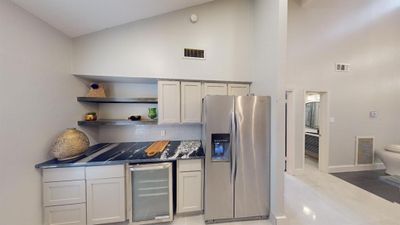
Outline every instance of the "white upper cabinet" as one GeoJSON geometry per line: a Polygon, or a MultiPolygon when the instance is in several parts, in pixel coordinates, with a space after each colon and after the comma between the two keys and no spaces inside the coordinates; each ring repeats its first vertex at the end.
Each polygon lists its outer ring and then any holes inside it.
{"type": "Polygon", "coordinates": [[[204,83],[203,86],[203,97],[207,96],[208,95],[227,95],[228,93],[228,91],[227,84],[223,83],[204,83]]]}
{"type": "Polygon", "coordinates": [[[201,123],[202,99],[201,82],[181,82],[181,123],[201,123]]]}
{"type": "Polygon", "coordinates": [[[162,80],[158,82],[158,124],[179,124],[201,123],[202,102],[202,98],[208,95],[220,95],[245,96],[249,94],[250,86],[249,84],[213,83],[197,81],[168,81],[162,80]]]}
{"type": "Polygon", "coordinates": [[[250,92],[250,85],[248,84],[228,84],[228,95],[233,96],[247,96],[250,92]]]}
{"type": "Polygon", "coordinates": [[[158,81],[158,123],[161,124],[176,123],[180,123],[180,81],[158,81]]]}

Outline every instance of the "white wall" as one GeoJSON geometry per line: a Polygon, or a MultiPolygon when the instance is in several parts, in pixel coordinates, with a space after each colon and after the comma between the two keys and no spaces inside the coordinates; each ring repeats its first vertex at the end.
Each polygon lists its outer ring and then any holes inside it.
{"type": "Polygon", "coordinates": [[[1,104],[0,113],[0,181],[0,224],[9,225],[42,225],[41,177],[40,171],[34,168],[35,164],[50,158],[48,152],[55,137],[66,128],[75,126],[76,122],[87,109],[76,102],[76,96],[85,93],[86,88],[70,74],[72,50],[72,41],[47,25],[6,0],[1,0],[0,5],[0,99],[1,104]]]}
{"type": "MultiPolygon", "coordinates": [[[[303,105],[304,90],[329,91],[331,117],[335,117],[335,122],[330,124],[330,166],[347,165],[353,165],[355,158],[355,136],[376,136],[376,149],[382,148],[385,144],[400,143],[399,126],[400,105],[397,101],[400,97],[400,31],[399,27],[400,15],[400,2],[396,0],[334,0],[315,0],[301,8],[296,1],[290,1],[289,8],[288,43],[289,75],[286,83],[287,87],[295,88],[297,93],[297,111],[303,105]],[[334,63],[350,63],[350,72],[345,73],[334,71],[334,63]],[[369,119],[369,111],[378,111],[378,119],[369,119]]],[[[301,141],[297,140],[297,153],[296,168],[301,167],[301,141]]],[[[297,136],[301,137],[303,125],[299,122],[297,136]]],[[[303,120],[304,113],[297,112],[298,121],[303,120]]]]}
{"type": "Polygon", "coordinates": [[[253,44],[255,55],[254,54],[253,75],[252,73],[253,82],[252,91],[257,95],[266,95],[271,96],[272,100],[271,119],[271,213],[271,217],[275,224],[283,224],[285,219],[283,202],[284,178],[284,97],[283,83],[286,73],[286,39],[287,17],[287,0],[255,0],[254,11],[254,26],[255,35],[253,44]]]}
{"type": "MultiPolygon", "coordinates": [[[[82,37],[72,41],[47,25],[6,0],[0,2],[0,97],[1,103],[0,130],[2,146],[1,151],[0,172],[2,184],[0,191],[0,223],[14,225],[42,225],[41,192],[40,172],[33,168],[34,164],[50,158],[48,152],[55,137],[67,127],[74,127],[83,114],[97,109],[76,102],[76,96],[84,96],[87,89],[83,82],[71,76],[70,71],[81,74],[109,75],[113,74],[152,77],[212,79],[225,80],[255,80],[254,91],[259,94],[272,95],[274,103],[273,122],[273,134],[272,208],[275,216],[283,216],[283,171],[282,130],[281,117],[283,108],[280,75],[284,74],[285,44],[284,38],[286,15],[286,0],[275,1],[251,0],[222,0],[121,26],[82,37]],[[207,60],[203,61],[182,59],[183,47],[205,48],[207,60]],[[253,50],[264,49],[268,52],[257,52],[262,57],[254,64],[253,50]],[[189,16],[193,13],[199,14],[199,22],[194,24],[189,23],[189,16]],[[254,43],[254,21],[259,30],[254,43]]],[[[190,127],[188,133],[181,127],[175,127],[171,137],[173,139],[184,134],[187,139],[200,136],[200,127],[190,127]]],[[[145,138],[143,131],[129,130],[123,138],[129,139],[138,135],[137,131],[145,138]]],[[[97,129],[88,129],[87,131],[97,140],[97,129]]],[[[146,134],[157,133],[156,129],[148,129],[146,134]]],[[[109,110],[106,105],[102,112],[109,110]]],[[[105,137],[101,131],[98,135],[105,137]]]]}
{"type": "Polygon", "coordinates": [[[251,12],[252,0],[220,0],[214,2],[139,21],[80,37],[74,40],[75,54],[74,73],[85,74],[125,75],[134,76],[172,78],[212,79],[229,80],[250,80],[250,63],[253,58],[251,54],[252,22],[253,16],[251,12]],[[195,48],[206,49],[206,60],[183,60],[183,48],[195,48]],[[198,14],[199,20],[196,24],[192,24],[189,19],[192,13],[198,14]]]}
{"type": "MultiPolygon", "coordinates": [[[[91,34],[74,39],[74,60],[73,73],[80,74],[111,75],[186,79],[235,80],[250,80],[252,56],[253,20],[253,0],[220,0],[202,5],[131,23],[91,34]],[[183,48],[195,48],[206,49],[206,60],[199,60],[183,59],[183,48]],[[199,21],[193,25],[190,21],[190,16],[194,13],[198,15],[199,21]]],[[[201,126],[148,126],[146,127],[125,127],[121,128],[107,127],[99,128],[99,142],[105,142],[168,139],[201,139],[201,126]],[[166,135],[160,136],[164,130],[166,135]]],[[[115,117],[126,116],[128,112],[145,114],[147,105],[137,106],[114,106],[106,105],[99,108],[100,114],[115,117]],[[117,111],[125,114],[121,116],[117,111]]],[[[140,93],[128,93],[122,93],[140,97],[140,93]]],[[[153,95],[157,96],[156,89],[153,95]]]]}

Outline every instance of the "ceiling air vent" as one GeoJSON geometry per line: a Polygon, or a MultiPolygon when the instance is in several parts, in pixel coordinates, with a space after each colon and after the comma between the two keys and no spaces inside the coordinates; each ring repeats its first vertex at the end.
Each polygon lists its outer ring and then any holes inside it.
{"type": "Polygon", "coordinates": [[[184,58],[199,59],[205,59],[205,51],[203,50],[197,49],[193,49],[185,48],[184,51],[184,58]]]}
{"type": "Polygon", "coordinates": [[[335,67],[336,72],[349,72],[350,70],[350,66],[349,64],[337,63],[336,62],[335,67]]]}

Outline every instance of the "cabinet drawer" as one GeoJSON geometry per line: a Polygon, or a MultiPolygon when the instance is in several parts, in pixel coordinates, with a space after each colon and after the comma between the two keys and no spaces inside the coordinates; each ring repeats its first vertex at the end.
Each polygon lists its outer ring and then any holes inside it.
{"type": "Polygon", "coordinates": [[[197,159],[195,160],[178,160],[178,170],[179,172],[192,171],[201,171],[202,169],[202,161],[201,159],[197,159]]]}
{"type": "Polygon", "coordinates": [[[66,181],[75,180],[84,180],[85,178],[85,171],[83,167],[74,167],[72,168],[62,168],[44,169],[43,172],[43,182],[66,181]]]}
{"type": "Polygon", "coordinates": [[[86,170],[86,178],[87,180],[94,179],[100,179],[113,178],[124,177],[124,165],[114,165],[112,166],[99,166],[87,167],[86,170]]]}
{"type": "Polygon", "coordinates": [[[43,183],[43,200],[44,206],[48,206],[63,205],[70,204],[85,203],[86,197],[85,180],[81,181],[77,181],[57,182],[43,183]]]}
{"type": "Polygon", "coordinates": [[[55,206],[49,207],[45,207],[44,210],[44,224],[47,225],[86,225],[86,204],[74,204],[76,205],[55,206]]]}

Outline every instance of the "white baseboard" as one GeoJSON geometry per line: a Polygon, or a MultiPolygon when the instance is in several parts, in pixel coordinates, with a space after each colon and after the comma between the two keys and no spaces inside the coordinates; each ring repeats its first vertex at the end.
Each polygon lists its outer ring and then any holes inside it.
{"type": "Polygon", "coordinates": [[[383,163],[375,163],[377,164],[367,165],[349,165],[333,166],[329,166],[329,173],[350,172],[363,171],[372,170],[376,170],[385,169],[385,167],[383,163]]]}
{"type": "Polygon", "coordinates": [[[304,173],[304,169],[302,168],[300,169],[295,169],[293,175],[303,175],[304,173]]]}
{"type": "Polygon", "coordinates": [[[273,225],[287,225],[288,223],[287,217],[285,215],[277,216],[276,216],[272,214],[270,218],[271,218],[271,221],[273,225]]]}

